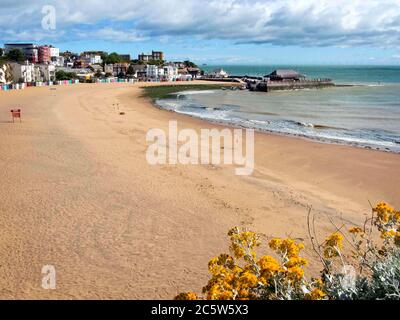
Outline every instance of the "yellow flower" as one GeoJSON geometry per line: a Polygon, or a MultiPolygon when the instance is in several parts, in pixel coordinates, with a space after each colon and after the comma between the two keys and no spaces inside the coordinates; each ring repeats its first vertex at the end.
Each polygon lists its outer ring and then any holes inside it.
{"type": "Polygon", "coordinates": [[[334,233],[326,239],[326,244],[333,247],[333,246],[340,247],[341,249],[342,243],[342,242],[344,238],[342,234],[338,232],[337,232],[335,233],[334,233]]]}
{"type": "Polygon", "coordinates": [[[275,272],[279,270],[280,268],[279,262],[277,260],[270,256],[263,256],[258,262],[259,267],[260,265],[261,270],[266,271],[275,272]]]}
{"type": "Polygon", "coordinates": [[[209,269],[210,273],[214,275],[227,272],[227,269],[231,269],[235,266],[233,258],[227,254],[222,254],[218,257],[212,258],[209,263],[209,269]]]}
{"type": "Polygon", "coordinates": [[[223,292],[219,294],[218,300],[231,300],[233,297],[233,293],[230,291],[223,291],[223,292]]]}
{"type": "Polygon", "coordinates": [[[325,258],[330,259],[338,256],[340,251],[343,247],[342,241],[343,243],[344,238],[342,234],[338,232],[336,232],[329,236],[326,240],[324,246],[324,254],[325,258]]]}
{"type": "Polygon", "coordinates": [[[238,259],[244,258],[247,259],[249,258],[249,253],[254,259],[256,256],[254,249],[260,245],[259,239],[259,235],[254,232],[246,231],[242,231],[237,227],[230,230],[228,234],[230,236],[231,244],[230,249],[234,256],[238,259]]]}
{"type": "Polygon", "coordinates": [[[249,272],[245,272],[241,275],[240,279],[241,283],[247,287],[253,287],[257,285],[258,281],[257,276],[249,272]]]}
{"type": "Polygon", "coordinates": [[[304,249],[304,245],[300,243],[301,244],[297,244],[293,239],[272,239],[269,243],[270,248],[272,249],[282,256],[285,256],[289,258],[297,258],[300,251],[304,249]]]}
{"type": "Polygon", "coordinates": [[[323,300],[326,295],[323,291],[317,288],[310,293],[306,295],[306,298],[309,300],[323,300]]]}
{"type": "Polygon", "coordinates": [[[269,243],[270,248],[274,250],[278,250],[279,246],[281,245],[282,241],[281,239],[275,238],[276,239],[272,239],[269,243]]]}
{"type": "Polygon", "coordinates": [[[382,231],[381,234],[381,238],[384,239],[392,238],[396,237],[397,233],[395,230],[389,230],[387,231],[382,231]]]}
{"type": "Polygon", "coordinates": [[[315,279],[314,282],[316,286],[323,286],[324,283],[322,279],[315,279]]]}
{"type": "Polygon", "coordinates": [[[196,294],[192,292],[187,292],[189,293],[182,293],[175,297],[175,300],[183,300],[187,301],[192,300],[198,300],[198,298],[196,294]]]}
{"type": "Polygon", "coordinates": [[[379,222],[383,223],[387,223],[393,218],[395,218],[396,214],[395,210],[387,204],[383,202],[380,202],[373,210],[377,215],[379,222]]]}
{"type": "Polygon", "coordinates": [[[289,261],[284,265],[289,268],[296,266],[304,266],[308,264],[308,261],[306,259],[298,257],[293,257],[289,259],[289,261]]]}
{"type": "Polygon", "coordinates": [[[288,277],[294,280],[301,280],[303,278],[304,274],[304,270],[301,268],[296,266],[288,269],[288,277]]]}
{"type": "Polygon", "coordinates": [[[363,233],[363,229],[359,227],[354,227],[352,228],[348,231],[352,234],[358,234],[363,233]]]}

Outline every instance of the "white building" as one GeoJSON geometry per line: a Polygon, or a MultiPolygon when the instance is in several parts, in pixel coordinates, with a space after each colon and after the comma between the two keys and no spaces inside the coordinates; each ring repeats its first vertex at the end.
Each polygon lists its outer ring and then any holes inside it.
{"type": "Polygon", "coordinates": [[[15,63],[10,63],[12,70],[12,72],[13,82],[19,83],[17,82],[24,82],[26,83],[35,81],[35,65],[31,63],[27,62],[23,64],[15,63]]]}
{"type": "Polygon", "coordinates": [[[46,82],[51,81],[55,81],[56,79],[56,69],[54,65],[50,65],[42,64],[36,66],[39,68],[40,74],[40,79],[36,79],[36,81],[46,82]]]}
{"type": "Polygon", "coordinates": [[[164,68],[158,68],[158,78],[163,78],[165,76],[165,72],[164,68]]]}
{"type": "Polygon", "coordinates": [[[52,59],[52,64],[57,67],[63,67],[65,63],[65,58],[62,56],[57,56],[59,57],[54,57],[50,58],[52,59]]]}
{"type": "Polygon", "coordinates": [[[146,77],[149,79],[154,79],[154,80],[159,78],[159,74],[158,70],[159,70],[158,66],[154,65],[147,65],[146,70],[146,77]]]}
{"type": "Polygon", "coordinates": [[[50,48],[50,57],[53,58],[53,57],[55,58],[60,56],[60,50],[59,48],[51,47],[50,48]]]}
{"type": "Polygon", "coordinates": [[[216,78],[227,78],[229,75],[226,71],[221,68],[222,69],[218,69],[214,70],[212,74],[210,75],[216,78]]]}
{"type": "Polygon", "coordinates": [[[104,67],[104,71],[107,75],[108,74],[114,75],[114,65],[112,64],[106,64],[104,67]]]}
{"type": "Polygon", "coordinates": [[[168,65],[163,68],[164,72],[164,76],[166,80],[171,81],[175,81],[178,76],[178,68],[175,66],[168,65]]]}
{"type": "Polygon", "coordinates": [[[103,62],[101,56],[99,55],[87,54],[81,58],[81,60],[88,64],[101,64],[103,62]]]}

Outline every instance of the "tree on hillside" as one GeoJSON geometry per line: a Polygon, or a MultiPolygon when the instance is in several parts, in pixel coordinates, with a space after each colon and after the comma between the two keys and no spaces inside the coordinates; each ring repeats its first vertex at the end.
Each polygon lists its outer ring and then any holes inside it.
{"type": "Polygon", "coordinates": [[[164,66],[165,62],[164,60],[150,60],[146,63],[149,65],[164,66]]]}
{"type": "Polygon", "coordinates": [[[23,62],[25,58],[21,50],[17,49],[11,49],[7,55],[6,54],[6,59],[10,61],[17,62],[23,62]]]}
{"type": "Polygon", "coordinates": [[[0,57],[2,57],[4,53],[4,51],[1,47],[0,49],[0,57]]]}
{"type": "Polygon", "coordinates": [[[103,62],[106,64],[110,64],[121,63],[122,61],[121,57],[115,52],[113,52],[106,56],[104,56],[104,58],[103,62]]]}
{"type": "Polygon", "coordinates": [[[189,68],[198,68],[198,66],[194,63],[188,60],[184,61],[185,66],[189,68]]]}
{"type": "Polygon", "coordinates": [[[62,70],[60,70],[56,72],[56,80],[60,81],[61,80],[69,80],[76,79],[77,77],[76,73],[72,72],[66,72],[62,70]]]}
{"type": "Polygon", "coordinates": [[[126,73],[127,76],[133,76],[135,73],[135,71],[132,65],[131,64],[128,68],[128,69],[126,73]]]}

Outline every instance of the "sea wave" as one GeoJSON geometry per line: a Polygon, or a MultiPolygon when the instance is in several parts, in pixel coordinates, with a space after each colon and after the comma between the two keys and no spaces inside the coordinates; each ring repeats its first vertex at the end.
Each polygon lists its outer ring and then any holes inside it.
{"type": "Polygon", "coordinates": [[[183,96],[192,95],[203,94],[207,94],[214,93],[217,91],[215,90],[194,90],[190,91],[190,90],[188,91],[183,91],[175,93],[174,95],[183,96]]]}
{"type": "Polygon", "coordinates": [[[251,128],[255,130],[295,136],[318,140],[319,141],[357,146],[389,151],[400,153],[400,136],[393,133],[382,130],[366,129],[354,129],[344,128],[318,123],[299,121],[277,117],[271,117],[268,119],[257,119],[250,111],[249,113],[238,111],[235,105],[224,104],[213,106],[204,105],[193,100],[160,100],[156,103],[162,108],[182,114],[203,119],[212,122],[221,123],[238,127],[251,128]]]}

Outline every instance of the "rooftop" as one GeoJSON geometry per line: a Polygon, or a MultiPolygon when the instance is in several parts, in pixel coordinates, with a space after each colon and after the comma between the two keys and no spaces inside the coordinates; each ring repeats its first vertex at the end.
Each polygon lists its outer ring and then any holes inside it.
{"type": "Polygon", "coordinates": [[[294,70],[288,69],[277,69],[270,74],[265,77],[269,77],[284,78],[282,79],[289,78],[304,78],[305,76],[294,70]]]}

